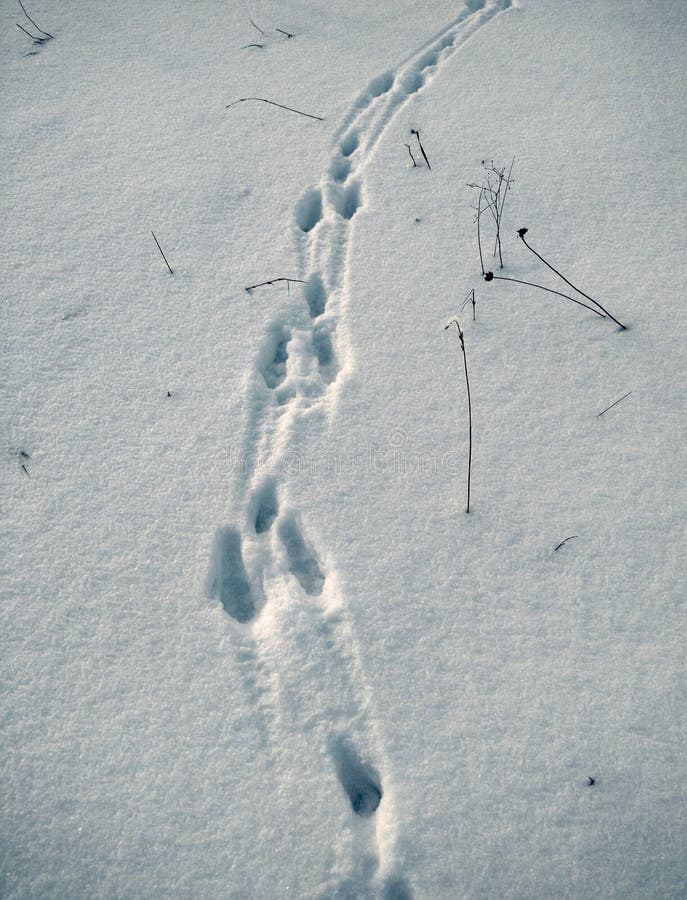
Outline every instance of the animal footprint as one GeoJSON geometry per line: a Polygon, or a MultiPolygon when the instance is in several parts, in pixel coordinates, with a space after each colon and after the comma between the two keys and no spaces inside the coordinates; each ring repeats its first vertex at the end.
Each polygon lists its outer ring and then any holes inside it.
{"type": "Polygon", "coordinates": [[[307,192],[301,199],[296,208],[296,216],[297,224],[304,233],[310,232],[318,223],[322,217],[322,196],[320,190],[315,188],[307,192]]]}
{"type": "Polygon", "coordinates": [[[337,210],[342,217],[350,221],[362,204],[360,184],[355,181],[341,188],[335,196],[334,201],[337,210]]]}
{"type": "Polygon", "coordinates": [[[379,778],[372,768],[364,764],[352,746],[344,739],[339,739],[333,746],[332,753],[339,780],[347,795],[354,813],[362,817],[370,817],[375,813],[381,801],[383,794],[379,778]]]}
{"type": "Polygon", "coordinates": [[[336,379],[339,369],[334,350],[330,333],[325,327],[320,327],[313,330],[312,340],[321,376],[327,383],[331,383],[336,379]]]}
{"type": "Polygon", "coordinates": [[[211,569],[212,574],[209,589],[210,596],[218,597],[226,613],[240,623],[245,623],[253,619],[257,611],[257,606],[253,592],[244,567],[241,544],[241,536],[236,528],[226,527],[219,530],[216,537],[214,553],[211,569]]]}
{"type": "Polygon", "coordinates": [[[357,131],[350,131],[343,139],[341,143],[340,150],[341,154],[345,157],[351,156],[359,146],[359,137],[357,131]]]}
{"type": "Polygon", "coordinates": [[[287,554],[290,571],[298,581],[305,592],[310,595],[320,595],[323,589],[325,578],[315,553],[303,536],[295,516],[291,514],[280,523],[279,534],[287,554]]]}
{"type": "Polygon", "coordinates": [[[256,533],[261,534],[269,531],[279,512],[279,506],[276,488],[272,480],[268,479],[260,488],[257,495],[257,508],[255,512],[254,525],[256,533]]]}
{"type": "Polygon", "coordinates": [[[305,298],[308,304],[309,312],[311,318],[315,318],[323,314],[326,307],[327,297],[322,279],[319,274],[313,274],[308,279],[308,283],[304,290],[305,298]]]}
{"type": "Polygon", "coordinates": [[[277,327],[270,337],[267,343],[267,362],[263,365],[261,370],[265,382],[268,387],[273,389],[282,384],[286,376],[286,365],[288,358],[287,346],[291,337],[290,332],[284,328],[277,327]]]}

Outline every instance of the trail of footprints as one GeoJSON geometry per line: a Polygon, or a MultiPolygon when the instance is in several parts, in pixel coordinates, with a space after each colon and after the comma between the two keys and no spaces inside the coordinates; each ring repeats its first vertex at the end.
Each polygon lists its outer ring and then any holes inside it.
{"type": "MultiPolygon", "coordinates": [[[[292,321],[275,321],[268,330],[257,363],[265,388],[253,396],[262,426],[254,452],[269,452],[279,425],[286,417],[292,430],[305,410],[315,403],[326,403],[328,389],[337,382],[347,351],[337,333],[337,324],[345,313],[347,260],[353,219],[365,203],[364,174],[378,142],[400,107],[426,84],[438,67],[490,18],[511,6],[512,0],[469,0],[456,19],[394,72],[388,71],[374,78],[355,101],[335,136],[335,150],[323,182],[304,193],[294,210],[296,249],[305,285],[296,294],[300,306],[292,311],[292,321]]],[[[327,708],[333,711],[328,752],[344,798],[357,819],[373,822],[385,799],[379,771],[358,752],[350,734],[360,734],[367,746],[375,747],[374,729],[365,698],[353,638],[340,613],[335,616],[326,607],[327,570],[294,510],[280,508],[280,488],[273,476],[263,477],[253,469],[246,480],[254,486],[247,502],[247,528],[225,527],[217,532],[211,566],[210,593],[238,626],[253,628],[267,602],[262,572],[280,567],[274,561],[283,557],[293,583],[312,606],[308,635],[302,635],[304,644],[324,647],[334,659],[339,686],[322,684],[321,691],[330,693],[327,708]],[[245,563],[247,547],[251,558],[261,559],[257,572],[245,563]],[[341,689],[351,697],[341,699],[341,689]]],[[[326,891],[327,896],[366,896],[374,892],[386,900],[412,900],[412,890],[404,879],[393,874],[393,862],[381,860],[375,829],[365,826],[354,846],[355,860],[350,878],[326,891]],[[385,869],[381,883],[377,875],[385,869]]],[[[297,684],[301,674],[296,657],[289,672],[280,671],[280,679],[297,684]]],[[[270,664],[260,660],[257,642],[253,653],[257,667],[270,664]]],[[[279,667],[284,654],[276,654],[273,664],[279,667]]],[[[296,590],[292,603],[301,603],[296,590]]],[[[279,461],[272,456],[273,470],[279,461]]],[[[387,844],[390,826],[386,820],[387,844]]]]}

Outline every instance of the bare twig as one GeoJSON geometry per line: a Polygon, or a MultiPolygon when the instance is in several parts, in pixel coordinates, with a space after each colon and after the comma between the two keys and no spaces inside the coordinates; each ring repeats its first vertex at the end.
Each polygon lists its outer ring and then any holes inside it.
{"type": "Polygon", "coordinates": [[[528,228],[520,228],[517,233],[524,245],[541,261],[579,294],[589,300],[603,312],[607,316],[611,319],[623,330],[627,330],[625,326],[617,319],[597,301],[578,288],[549,263],[536,251],[532,247],[526,240],[524,235],[528,232],[528,228]]]}
{"type": "Polygon", "coordinates": [[[568,541],[574,538],[578,538],[578,535],[571,535],[562,541],[554,548],[554,552],[561,548],[568,541]]]}
{"type": "Polygon", "coordinates": [[[488,282],[495,280],[503,280],[517,283],[537,288],[569,300],[574,303],[583,307],[593,312],[601,317],[606,317],[596,309],[576,299],[562,293],[541,285],[505,276],[497,276],[490,272],[484,273],[484,280],[488,282]]]}
{"type": "Polygon", "coordinates": [[[469,443],[467,482],[467,494],[466,513],[470,512],[471,467],[472,457],[472,419],[471,398],[466,356],[463,332],[457,319],[454,319],[445,326],[446,331],[454,323],[458,331],[459,338],[464,367],[468,406],[468,421],[469,443]]]}
{"type": "Polygon", "coordinates": [[[287,277],[280,277],[252,285],[245,288],[246,292],[250,292],[255,289],[264,286],[273,285],[279,282],[286,282],[287,286],[291,283],[296,283],[307,284],[307,281],[299,279],[287,277]]]}
{"type": "Polygon", "coordinates": [[[413,154],[412,153],[411,146],[408,144],[404,144],[407,148],[414,167],[417,167],[417,163],[413,154]]]}
{"type": "Polygon", "coordinates": [[[417,139],[420,150],[427,166],[429,170],[431,170],[431,166],[428,159],[420,139],[420,134],[419,130],[411,129],[411,133],[415,135],[417,139]]]}
{"type": "Polygon", "coordinates": [[[476,314],[475,310],[476,306],[475,296],[475,292],[474,287],[467,295],[461,307],[461,312],[470,301],[473,309],[473,321],[476,321],[476,314]]]}
{"type": "Polygon", "coordinates": [[[266,34],[265,33],[253,20],[249,18],[249,21],[258,32],[264,36],[266,34]]]}
{"type": "Polygon", "coordinates": [[[262,49],[264,48],[264,44],[254,43],[249,43],[251,44],[244,45],[240,47],[240,49],[244,49],[254,47],[262,49]]]}
{"type": "Polygon", "coordinates": [[[34,43],[38,44],[42,44],[46,42],[49,38],[41,38],[33,35],[25,28],[16,22],[16,26],[32,39],[34,43]]]}
{"type": "Polygon", "coordinates": [[[264,98],[256,97],[251,97],[247,98],[242,98],[227,105],[226,108],[230,108],[240,103],[251,101],[257,101],[266,103],[298,114],[303,116],[321,121],[324,121],[323,117],[321,117],[307,113],[301,111],[284,105],[264,98]]]}
{"type": "Polygon", "coordinates": [[[481,187],[478,199],[477,226],[477,235],[478,245],[482,275],[485,274],[481,241],[480,223],[481,215],[481,203],[485,188],[481,187]]]}
{"type": "Polygon", "coordinates": [[[22,463],[21,467],[24,472],[26,476],[30,478],[30,475],[25,465],[25,464],[22,463]]]}
{"type": "Polygon", "coordinates": [[[618,404],[632,393],[632,390],[617,400],[609,406],[596,415],[598,417],[602,416],[606,412],[618,404]]]}
{"type": "Polygon", "coordinates": [[[53,35],[47,32],[40,28],[34,20],[30,17],[23,4],[20,0],[18,0],[20,6],[22,10],[27,18],[34,26],[38,31],[45,35],[49,39],[53,39],[53,35]]]}
{"type": "Polygon", "coordinates": [[[290,33],[289,32],[279,28],[275,28],[275,31],[285,35],[288,39],[294,37],[294,34],[290,33]]]}
{"type": "Polygon", "coordinates": [[[170,274],[174,274],[172,269],[159,243],[153,231],[151,229],[151,233],[166,264],[170,272],[170,274]]]}

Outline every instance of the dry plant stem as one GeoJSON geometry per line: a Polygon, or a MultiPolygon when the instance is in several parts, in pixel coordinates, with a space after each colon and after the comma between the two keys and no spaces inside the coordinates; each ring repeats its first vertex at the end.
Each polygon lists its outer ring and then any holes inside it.
{"type": "Polygon", "coordinates": [[[481,186],[478,201],[477,224],[477,233],[478,245],[482,275],[485,274],[481,241],[480,223],[481,215],[481,204],[484,188],[481,186]]]}
{"type": "Polygon", "coordinates": [[[523,229],[519,229],[518,235],[526,247],[552,271],[556,274],[567,284],[582,296],[589,300],[607,316],[619,326],[623,331],[627,328],[597,301],[578,288],[549,263],[536,251],[532,247],[525,239],[523,229]]]}
{"type": "Polygon", "coordinates": [[[250,97],[248,98],[242,98],[227,105],[226,108],[230,108],[240,103],[251,101],[263,102],[280,108],[289,111],[296,113],[302,116],[318,120],[323,121],[323,117],[316,116],[284,105],[264,98],[256,97],[250,97]]]}
{"type": "Polygon", "coordinates": [[[463,332],[457,319],[453,319],[445,328],[446,331],[454,323],[458,331],[464,368],[468,406],[468,422],[469,444],[468,460],[467,483],[467,494],[466,513],[470,512],[471,473],[472,453],[472,419],[471,398],[466,355],[465,349],[463,332]]]}
{"type": "Polygon", "coordinates": [[[249,18],[249,21],[258,32],[264,36],[266,34],[265,33],[253,20],[249,18]]]}
{"type": "Polygon", "coordinates": [[[554,552],[558,550],[568,541],[579,536],[573,535],[566,538],[562,541],[554,548],[554,552]]]}
{"type": "Polygon", "coordinates": [[[534,287],[539,289],[569,300],[574,303],[583,307],[603,318],[606,317],[596,309],[576,299],[557,291],[543,286],[518,279],[502,276],[496,276],[489,272],[485,274],[485,280],[489,281],[494,280],[504,280],[525,285],[534,287]]]}
{"type": "Polygon", "coordinates": [[[34,26],[39,32],[45,35],[48,39],[53,39],[53,35],[41,29],[29,15],[26,10],[21,0],[18,0],[20,6],[22,10],[27,18],[34,26]]]}
{"type": "Polygon", "coordinates": [[[16,26],[32,39],[34,43],[38,44],[42,44],[48,40],[47,38],[43,38],[37,37],[33,35],[26,29],[20,24],[16,23],[16,26]]]}
{"type": "Polygon", "coordinates": [[[279,28],[275,28],[275,31],[285,35],[288,39],[289,38],[295,37],[294,36],[291,32],[290,34],[289,32],[279,28]]]}
{"type": "Polygon", "coordinates": [[[609,406],[596,415],[599,417],[601,416],[606,412],[613,408],[632,393],[632,390],[617,400],[609,406]]]}
{"type": "Polygon", "coordinates": [[[415,135],[417,139],[420,150],[427,166],[431,172],[431,166],[420,139],[420,134],[419,130],[411,129],[411,133],[415,135]]]}
{"type": "Polygon", "coordinates": [[[172,269],[153,231],[151,229],[151,233],[165,262],[169,270],[170,274],[174,274],[172,269]]]}
{"type": "Polygon", "coordinates": [[[417,167],[417,163],[412,153],[411,146],[408,144],[404,144],[407,148],[414,167],[417,167]]]}
{"type": "Polygon", "coordinates": [[[254,43],[250,43],[239,48],[242,49],[250,48],[254,47],[262,49],[264,48],[264,44],[254,43]]]}
{"type": "Polygon", "coordinates": [[[286,277],[280,277],[252,285],[245,288],[246,291],[249,292],[259,287],[273,285],[279,282],[287,282],[287,286],[291,283],[298,283],[307,284],[308,282],[304,280],[286,277]]]}

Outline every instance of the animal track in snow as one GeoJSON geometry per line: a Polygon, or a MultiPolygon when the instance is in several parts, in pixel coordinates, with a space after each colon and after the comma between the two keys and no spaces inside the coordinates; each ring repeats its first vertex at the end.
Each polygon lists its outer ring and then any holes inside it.
{"type": "Polygon", "coordinates": [[[371,817],[379,807],[383,794],[380,781],[374,770],[369,766],[364,764],[350,743],[343,739],[338,739],[331,749],[339,780],[347,795],[354,813],[362,817],[371,817]]]}
{"type": "Polygon", "coordinates": [[[245,623],[253,619],[257,611],[257,606],[253,592],[245,570],[242,554],[241,537],[237,529],[228,526],[219,530],[216,537],[210,589],[210,595],[219,599],[226,613],[240,623],[245,623]]]}
{"type": "Polygon", "coordinates": [[[304,290],[305,298],[308,304],[310,317],[314,319],[323,314],[325,310],[327,298],[323,282],[321,277],[317,272],[308,278],[308,283],[304,290]]]}
{"type": "Polygon", "coordinates": [[[343,139],[341,143],[340,150],[341,154],[345,157],[350,157],[359,146],[359,137],[358,132],[354,130],[349,132],[343,139]]]}
{"type": "Polygon", "coordinates": [[[315,188],[308,191],[301,199],[296,208],[296,218],[299,228],[305,233],[310,232],[318,223],[322,217],[322,196],[319,189],[315,188]]]}
{"type": "Polygon", "coordinates": [[[278,327],[270,337],[267,346],[268,361],[262,368],[262,375],[267,386],[273,389],[282,384],[286,376],[286,365],[288,358],[288,345],[291,335],[287,328],[278,327]]]}
{"type": "Polygon", "coordinates": [[[291,514],[281,521],[279,528],[279,535],[287,554],[290,571],[298,581],[305,592],[310,595],[320,595],[324,586],[325,578],[314,550],[304,538],[295,515],[291,514]]]}
{"type": "Polygon", "coordinates": [[[312,340],[317,359],[320,372],[323,378],[328,384],[335,380],[339,370],[338,363],[334,351],[331,335],[326,326],[320,326],[313,331],[312,340]]]}
{"type": "Polygon", "coordinates": [[[373,99],[387,93],[392,88],[394,81],[394,76],[392,72],[386,72],[373,78],[368,87],[366,92],[369,97],[373,99]]]}
{"type": "Polygon", "coordinates": [[[413,894],[411,889],[405,879],[398,877],[392,877],[387,882],[384,887],[382,895],[382,900],[413,900],[413,894]]]}
{"type": "Polygon", "coordinates": [[[261,534],[269,531],[279,512],[279,505],[276,488],[274,483],[271,479],[267,479],[261,486],[256,495],[257,502],[257,506],[254,517],[254,529],[257,534],[261,534]]]}
{"type": "Polygon", "coordinates": [[[350,220],[355,214],[362,204],[360,184],[355,180],[349,184],[347,184],[337,190],[334,196],[334,201],[337,212],[346,220],[350,220]]]}
{"type": "Polygon", "coordinates": [[[351,161],[347,156],[336,155],[333,160],[330,169],[330,173],[335,182],[344,182],[350,173],[351,169],[351,161]]]}

